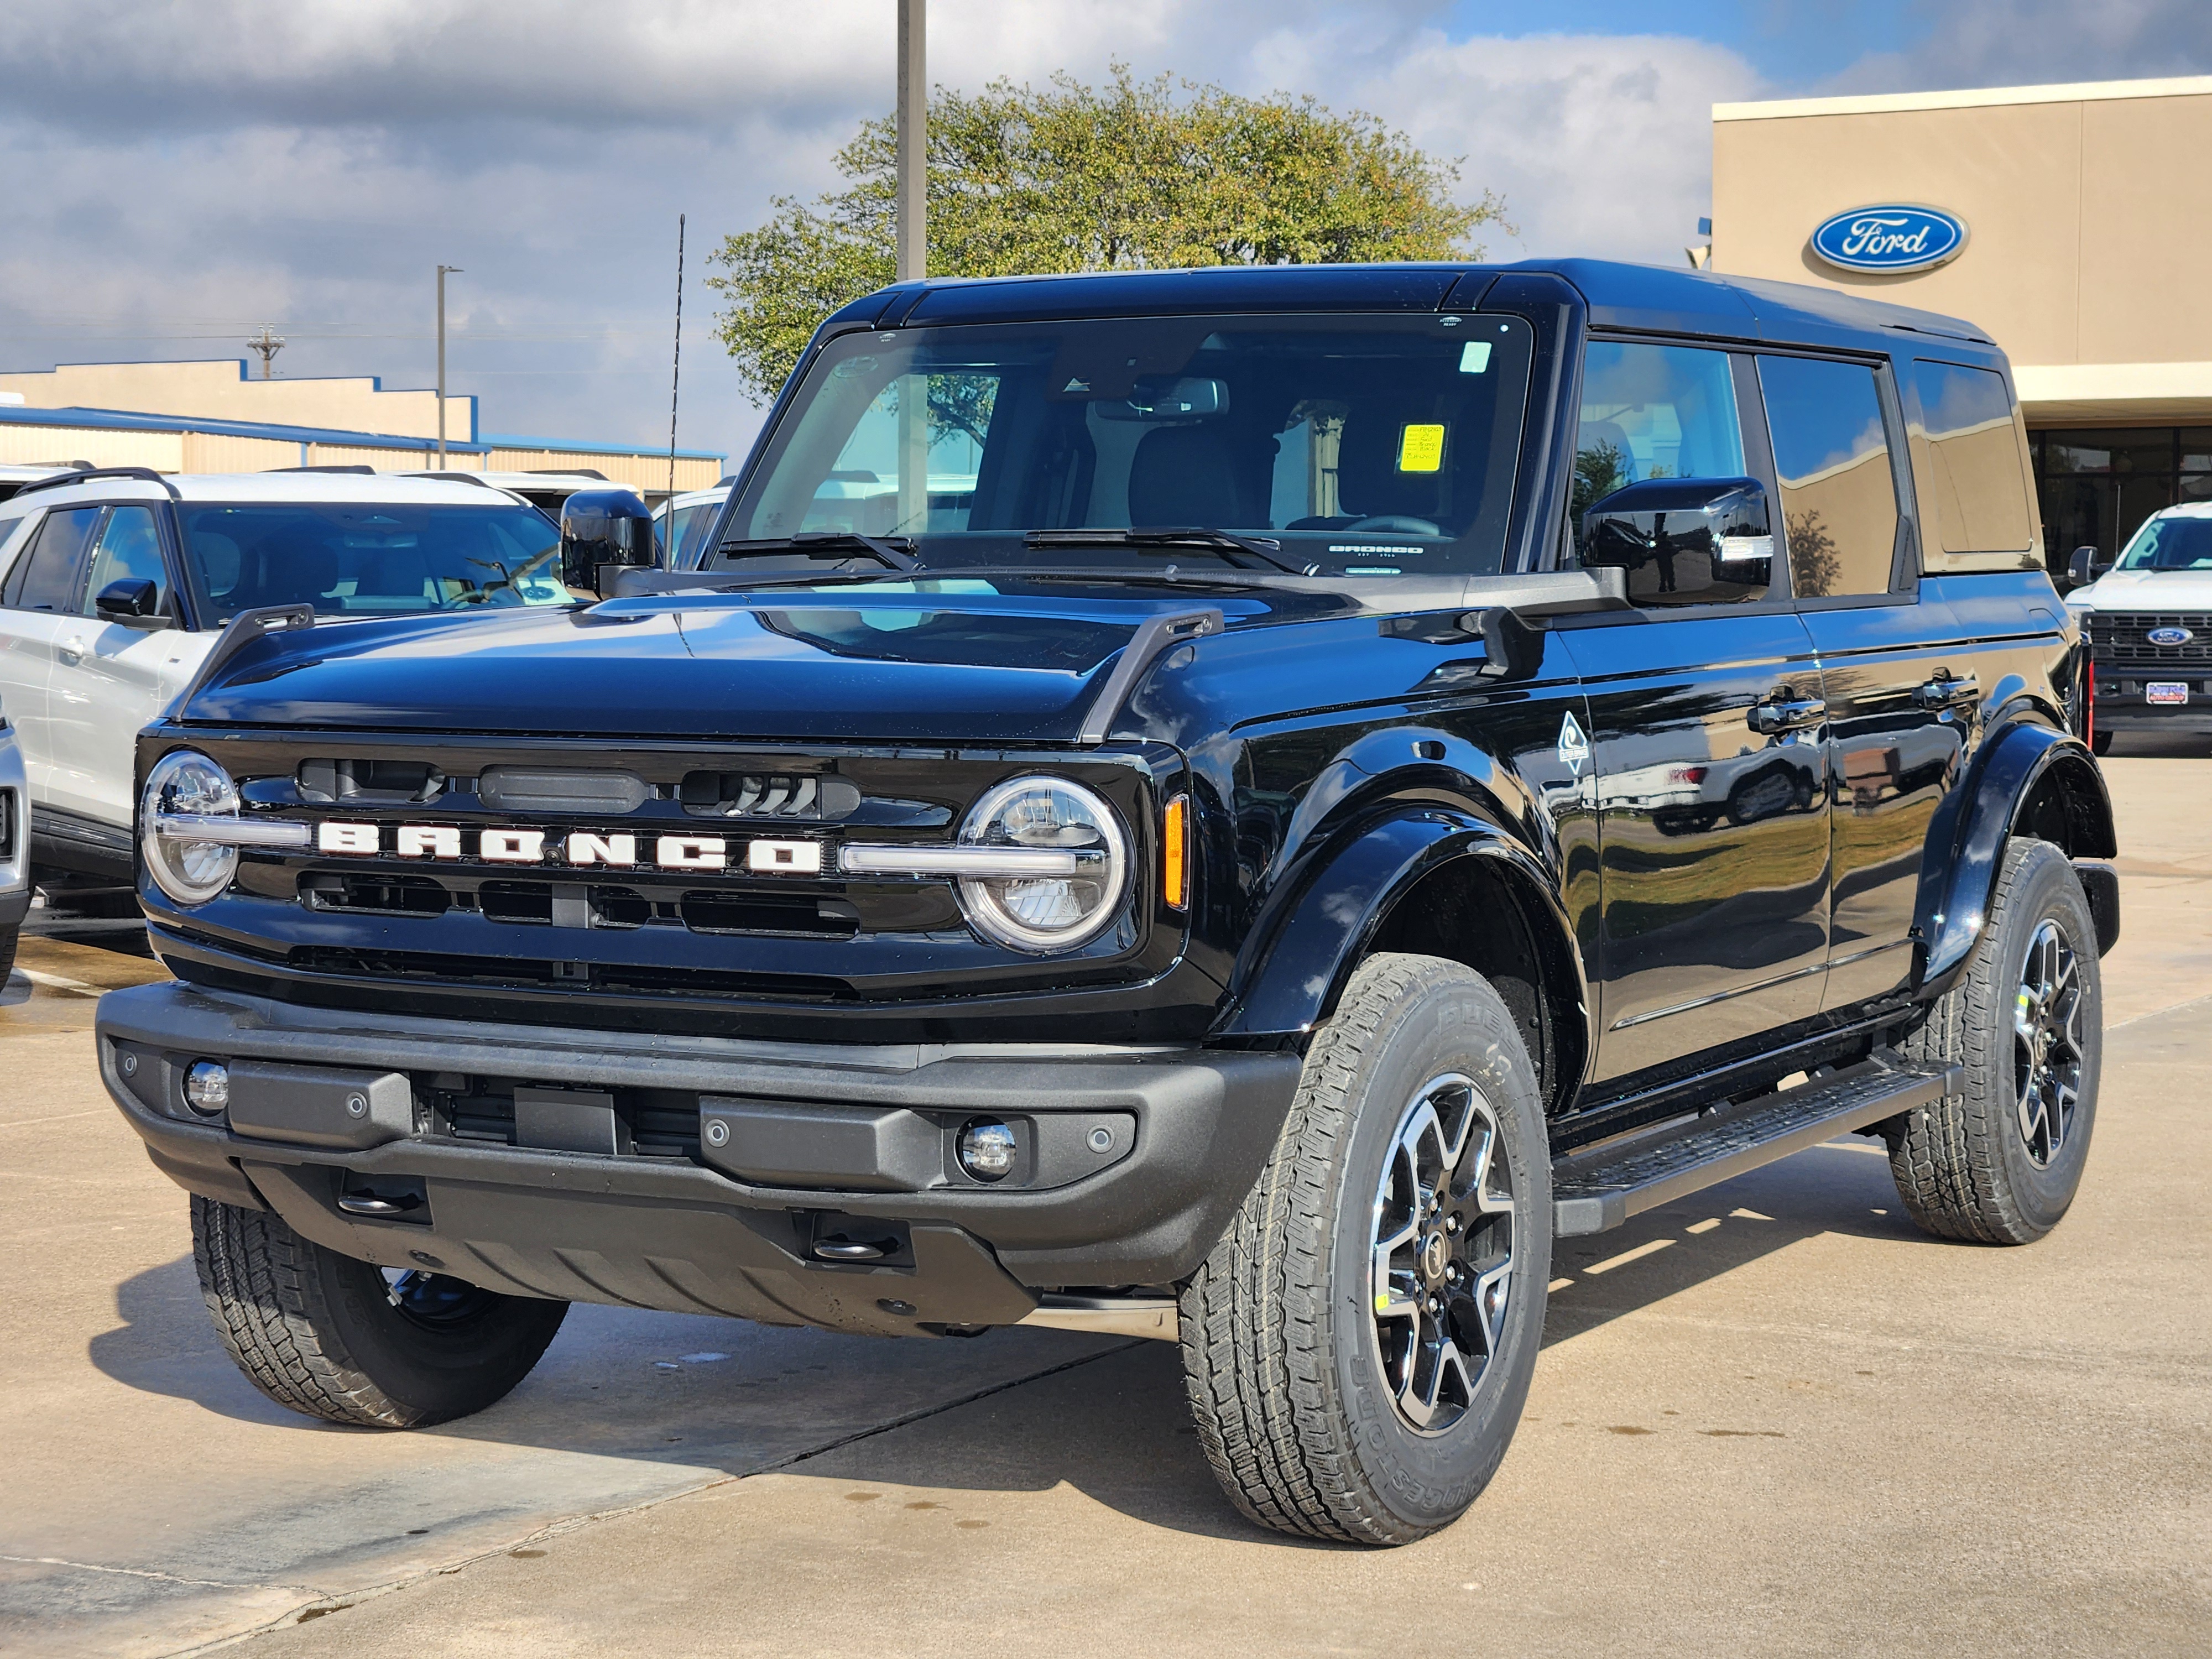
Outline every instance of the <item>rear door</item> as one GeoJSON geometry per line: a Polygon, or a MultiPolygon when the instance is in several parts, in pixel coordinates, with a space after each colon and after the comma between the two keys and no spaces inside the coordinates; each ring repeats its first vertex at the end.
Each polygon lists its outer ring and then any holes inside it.
{"type": "Polygon", "coordinates": [[[135,738],[183,685],[187,654],[195,664],[200,654],[177,626],[130,626],[98,617],[96,598],[110,583],[133,577],[154,580],[161,591],[160,613],[171,625],[183,620],[160,515],[152,505],[114,505],[100,529],[65,617],[58,628],[47,696],[51,750],[50,799],[57,806],[126,830],[132,823],[135,738]]]}
{"type": "Polygon", "coordinates": [[[54,744],[49,718],[48,687],[62,631],[74,623],[70,613],[104,508],[94,506],[65,507],[48,512],[33,532],[31,544],[14,562],[0,586],[0,707],[17,732],[32,801],[41,805],[52,802],[54,744]]]}
{"type": "Polygon", "coordinates": [[[1958,624],[1936,592],[1921,591],[1911,490],[1899,396],[1887,363],[1770,353],[1759,360],[1796,600],[1818,653],[1827,716],[1830,837],[1833,867],[1829,966],[1821,1006],[1841,1008],[1902,988],[1913,969],[1911,933],[1928,825],[1957,772],[1979,696],[1973,664],[1960,643],[1958,624]]]}
{"type": "MultiPolygon", "coordinates": [[[[1827,848],[1819,674],[1810,636],[1780,583],[1741,587],[1703,555],[1647,562],[1627,573],[1634,614],[1558,619],[1584,681],[1601,856],[1601,926],[1597,972],[1603,1034],[1594,1080],[1602,1083],[1752,1037],[1817,1012],[1826,950],[1827,848]]],[[[1722,350],[1656,343],[1594,341],[1586,354],[1577,467],[1577,514],[1621,486],[1650,478],[1765,477],[1762,429],[1740,415],[1758,396],[1750,359],[1722,350]]]]}

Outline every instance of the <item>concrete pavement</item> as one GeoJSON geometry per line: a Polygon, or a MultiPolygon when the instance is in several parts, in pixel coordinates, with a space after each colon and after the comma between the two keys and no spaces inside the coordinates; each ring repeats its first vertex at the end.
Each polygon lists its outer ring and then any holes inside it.
{"type": "MultiPolygon", "coordinates": [[[[10,1090],[0,1116],[0,1650],[168,1654],[272,1624],[249,1652],[636,1653],[1390,1652],[1437,1639],[1553,1651],[2204,1652],[2212,1638],[2212,1145],[2200,1099],[2212,1048],[2212,769],[2198,759],[2116,757],[2108,771],[2122,812],[2126,933],[2108,962],[2106,1077],[2094,1151],[2076,1209],[2051,1241],[2021,1251],[1936,1244],[1903,1220],[1881,1154],[1864,1141],[1835,1143],[1564,1249],[1528,1418],[1496,1483],[1466,1522],[1419,1547],[1384,1553],[1304,1546],[1247,1528],[1216,1492],[1190,1435],[1172,1349],[1002,1331],[970,1343],[895,1344],[579,1307],[541,1369],[507,1403],[463,1425],[406,1437],[321,1428],[268,1406],[229,1367],[198,1305],[180,1195],[147,1165],[89,1073],[88,997],[49,984],[0,1011],[10,1090]]],[[[35,971],[84,984],[148,970],[90,943],[54,942],[35,971]]]]}

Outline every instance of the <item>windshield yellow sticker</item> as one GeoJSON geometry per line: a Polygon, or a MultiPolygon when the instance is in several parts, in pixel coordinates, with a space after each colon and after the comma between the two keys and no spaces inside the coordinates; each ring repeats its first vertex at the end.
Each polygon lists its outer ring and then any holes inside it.
{"type": "Polygon", "coordinates": [[[1397,470],[1402,472],[1428,473],[1439,471],[1444,446],[1446,428],[1443,424],[1409,424],[1402,428],[1397,470]]]}

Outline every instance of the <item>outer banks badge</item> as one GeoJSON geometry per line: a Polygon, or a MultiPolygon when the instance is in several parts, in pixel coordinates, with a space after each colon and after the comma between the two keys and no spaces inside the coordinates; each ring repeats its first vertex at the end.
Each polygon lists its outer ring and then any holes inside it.
{"type": "Polygon", "coordinates": [[[1589,741],[1570,710],[1564,715],[1557,742],[1557,758],[1578,779],[1582,765],[1589,758],[1589,741]]]}

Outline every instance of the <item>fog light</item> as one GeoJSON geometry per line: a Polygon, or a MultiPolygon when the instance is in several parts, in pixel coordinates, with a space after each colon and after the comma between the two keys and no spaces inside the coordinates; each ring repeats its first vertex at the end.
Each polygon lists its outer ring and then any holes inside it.
{"type": "Polygon", "coordinates": [[[961,1167],[971,1177],[981,1182],[997,1182],[1013,1171],[1017,1150],[1015,1134],[1006,1124],[993,1120],[975,1120],[962,1128],[957,1143],[957,1156],[961,1167]]]}
{"type": "Polygon", "coordinates": [[[229,1078],[226,1064],[200,1060],[188,1069],[183,1084],[185,1100],[191,1110],[203,1116],[217,1117],[226,1112],[228,1102],[229,1078]]]}

